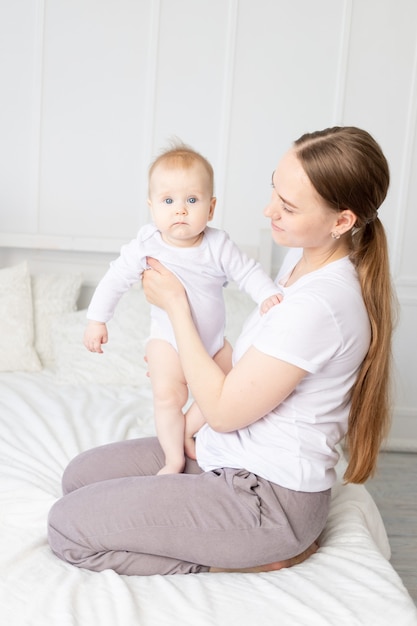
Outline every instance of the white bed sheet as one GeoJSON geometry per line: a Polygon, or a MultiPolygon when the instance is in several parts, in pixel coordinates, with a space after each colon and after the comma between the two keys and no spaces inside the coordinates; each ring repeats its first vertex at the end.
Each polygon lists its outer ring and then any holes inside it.
{"type": "Polygon", "coordinates": [[[52,372],[45,370],[39,373],[0,374],[0,607],[1,623],[10,626],[174,626],[250,626],[254,624],[299,626],[374,626],[416,626],[417,620],[416,607],[389,562],[389,546],[380,514],[365,487],[339,484],[333,490],[331,510],[319,551],[306,562],[290,569],[264,574],[205,574],[182,576],[127,577],[108,571],[95,573],[73,567],[60,561],[50,552],[46,539],[46,520],[50,507],[61,494],[60,483],[62,472],[68,461],[81,451],[100,444],[154,433],[149,385],[146,380],[141,388],[108,388],[99,385],[79,386],[58,385],[52,372]]]}

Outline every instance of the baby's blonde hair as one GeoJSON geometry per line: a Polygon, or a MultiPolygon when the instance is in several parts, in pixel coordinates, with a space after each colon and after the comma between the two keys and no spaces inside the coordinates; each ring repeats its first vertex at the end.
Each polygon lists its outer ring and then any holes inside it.
{"type": "Polygon", "coordinates": [[[175,140],[169,149],[163,151],[150,165],[148,178],[149,182],[156,167],[161,164],[168,167],[189,169],[196,163],[200,163],[206,171],[209,178],[209,183],[212,196],[214,192],[214,174],[213,169],[209,161],[199,153],[189,146],[179,141],[175,140]]]}

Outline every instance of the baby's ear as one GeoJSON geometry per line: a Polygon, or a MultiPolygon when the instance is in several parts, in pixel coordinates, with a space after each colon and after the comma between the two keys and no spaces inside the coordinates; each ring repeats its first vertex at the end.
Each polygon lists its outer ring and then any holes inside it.
{"type": "Polygon", "coordinates": [[[215,207],[216,205],[217,199],[216,197],[212,197],[210,202],[210,206],[208,218],[208,221],[210,221],[213,219],[215,207]]]}

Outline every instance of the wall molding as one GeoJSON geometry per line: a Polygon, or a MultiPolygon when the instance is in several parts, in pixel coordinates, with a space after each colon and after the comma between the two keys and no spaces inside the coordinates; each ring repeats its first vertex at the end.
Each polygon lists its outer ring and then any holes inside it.
{"type": "Polygon", "coordinates": [[[72,237],[55,235],[51,235],[7,233],[0,233],[0,248],[13,248],[31,250],[41,250],[54,252],[65,251],[75,252],[108,253],[119,253],[121,245],[125,244],[127,239],[113,238],[94,238],[72,237]]]}
{"type": "Polygon", "coordinates": [[[400,305],[417,306],[417,278],[413,278],[405,278],[394,280],[395,289],[397,298],[400,305]]]}
{"type": "MultiPolygon", "coordinates": [[[[158,64],[159,62],[159,36],[161,5],[160,0],[153,0],[150,4],[149,36],[147,66],[146,93],[144,123],[144,138],[143,145],[144,163],[150,163],[153,158],[155,127],[155,119],[158,64]]],[[[148,185],[147,168],[144,167],[141,182],[142,190],[140,197],[146,198],[148,193],[147,189],[148,185]]]]}
{"type": "Polygon", "coordinates": [[[333,118],[334,125],[343,125],[344,113],[345,99],[347,76],[349,57],[350,38],[353,7],[353,0],[345,0],[344,5],[338,58],[336,82],[335,93],[334,111],[333,118]]]}
{"type": "Polygon", "coordinates": [[[45,11],[45,0],[36,0],[34,51],[33,50],[34,66],[34,70],[32,86],[32,100],[31,104],[32,126],[31,149],[31,179],[30,184],[33,207],[33,212],[36,217],[36,227],[38,232],[40,232],[40,183],[41,161],[42,121],[43,87],[44,47],[45,11]]]}
{"type": "Polygon", "coordinates": [[[380,448],[383,450],[393,452],[410,452],[417,453],[417,438],[412,439],[408,437],[406,438],[394,438],[390,437],[388,441],[380,448]]]}
{"type": "MultiPolygon", "coordinates": [[[[238,4],[239,0],[229,0],[228,21],[227,30],[228,34],[223,76],[223,83],[222,114],[220,122],[218,155],[216,171],[216,195],[220,198],[225,198],[225,193],[228,165],[228,161],[230,142],[230,134],[234,86],[234,76],[237,35],[238,13],[239,8],[238,4]]],[[[225,211],[220,211],[220,228],[224,228],[225,211]]]]}
{"type": "Polygon", "coordinates": [[[387,440],[383,445],[383,449],[392,451],[413,452],[417,452],[417,411],[413,408],[398,407],[394,408],[391,431],[387,440]]]}
{"type": "Polygon", "coordinates": [[[413,154],[415,147],[417,123],[417,30],[416,33],[416,42],[414,52],[413,71],[412,71],[406,123],[405,132],[403,154],[399,185],[398,209],[396,213],[396,220],[393,244],[392,265],[394,275],[399,272],[401,264],[401,254],[407,221],[406,216],[412,173],[413,154]]]}

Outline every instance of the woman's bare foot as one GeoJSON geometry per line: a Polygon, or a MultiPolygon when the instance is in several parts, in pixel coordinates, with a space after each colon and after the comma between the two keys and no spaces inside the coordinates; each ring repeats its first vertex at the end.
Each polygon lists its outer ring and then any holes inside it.
{"type": "Polygon", "coordinates": [[[267,564],[258,566],[251,568],[232,569],[210,568],[209,571],[214,573],[223,572],[256,573],[274,571],[300,564],[317,551],[319,546],[315,541],[304,552],[292,558],[285,560],[267,564]]]}

